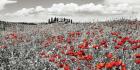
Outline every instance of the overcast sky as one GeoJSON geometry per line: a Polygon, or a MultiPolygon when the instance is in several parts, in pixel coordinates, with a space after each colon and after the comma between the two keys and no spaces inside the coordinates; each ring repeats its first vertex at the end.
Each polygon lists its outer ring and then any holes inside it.
{"type": "Polygon", "coordinates": [[[64,17],[71,18],[76,21],[92,21],[99,20],[115,19],[123,17],[128,18],[136,18],[134,17],[140,18],[140,0],[0,0],[0,19],[3,20],[11,21],[32,22],[42,22],[47,21],[48,18],[56,16],[59,17],[64,17]]]}

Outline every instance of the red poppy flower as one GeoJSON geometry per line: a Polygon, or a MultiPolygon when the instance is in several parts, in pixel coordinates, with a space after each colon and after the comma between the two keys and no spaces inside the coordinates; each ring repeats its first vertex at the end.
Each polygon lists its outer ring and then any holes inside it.
{"type": "Polygon", "coordinates": [[[140,44],[136,47],[139,48],[140,48],[140,44]]]}
{"type": "Polygon", "coordinates": [[[71,43],[72,42],[70,37],[69,36],[66,40],[67,43],[71,43]]]}
{"type": "Polygon", "coordinates": [[[0,47],[0,48],[4,48],[3,49],[7,48],[7,46],[3,45],[1,46],[0,47]]]}
{"type": "Polygon", "coordinates": [[[112,58],[113,57],[112,53],[107,53],[109,54],[106,54],[107,59],[108,58],[112,58]]]}
{"type": "Polygon", "coordinates": [[[104,68],[105,64],[106,63],[98,63],[96,66],[97,69],[101,69],[104,68]]]}
{"type": "Polygon", "coordinates": [[[58,42],[60,43],[64,41],[64,36],[62,35],[58,35],[57,38],[58,42]]]}
{"type": "Polygon", "coordinates": [[[55,62],[55,58],[52,57],[50,58],[49,59],[50,62],[55,62]]]}
{"type": "Polygon", "coordinates": [[[130,48],[133,50],[137,50],[138,47],[135,45],[130,48]]]}
{"type": "Polygon", "coordinates": [[[90,35],[90,31],[89,31],[85,33],[88,35],[90,35]]]}
{"type": "Polygon", "coordinates": [[[70,50],[73,51],[75,49],[74,46],[70,46],[70,50]]]}
{"type": "Polygon", "coordinates": [[[114,61],[109,62],[111,63],[114,68],[116,62],[114,61]]]}
{"type": "Polygon", "coordinates": [[[102,45],[106,44],[108,42],[105,40],[101,40],[100,43],[102,45]]]}
{"type": "Polygon", "coordinates": [[[67,34],[71,37],[74,37],[75,36],[75,32],[70,32],[67,34]]]}
{"type": "Polygon", "coordinates": [[[41,55],[45,55],[47,53],[43,50],[38,53],[41,55]]]}
{"type": "Polygon", "coordinates": [[[124,51],[129,49],[130,48],[124,47],[123,49],[124,51]]]}
{"type": "Polygon", "coordinates": [[[106,44],[105,43],[103,47],[105,48],[108,48],[108,45],[106,44]]]}
{"type": "Polygon", "coordinates": [[[85,60],[84,56],[78,56],[78,59],[81,60],[85,60]]]}
{"type": "Polygon", "coordinates": [[[88,61],[93,60],[93,56],[91,55],[86,55],[85,54],[84,59],[88,61]]]}
{"type": "Polygon", "coordinates": [[[78,48],[84,49],[88,49],[89,47],[87,42],[85,42],[83,43],[79,45],[78,44],[78,48]]]}
{"type": "Polygon", "coordinates": [[[113,48],[117,49],[120,49],[120,45],[117,45],[113,48]]]}
{"type": "Polygon", "coordinates": [[[77,57],[78,56],[82,56],[85,55],[85,52],[82,50],[80,50],[76,52],[77,57]]]}
{"type": "Polygon", "coordinates": [[[60,53],[65,54],[65,51],[63,50],[60,51],[62,52],[60,53]]]}
{"type": "Polygon", "coordinates": [[[61,63],[57,63],[57,67],[62,68],[63,68],[64,65],[61,63]]]}
{"type": "Polygon", "coordinates": [[[136,59],[135,62],[136,64],[140,64],[140,59],[136,59]]]}
{"type": "Polygon", "coordinates": [[[117,67],[121,65],[122,63],[122,61],[121,60],[117,60],[115,63],[115,67],[116,65],[117,67]]]}
{"type": "Polygon", "coordinates": [[[77,31],[76,34],[78,36],[82,35],[81,34],[81,32],[77,31]]]}
{"type": "Polygon", "coordinates": [[[122,39],[122,36],[118,36],[119,39],[122,39]]]}
{"type": "Polygon", "coordinates": [[[80,66],[79,68],[78,66],[77,70],[81,70],[80,66]]]}
{"type": "Polygon", "coordinates": [[[67,55],[74,56],[75,54],[75,52],[74,52],[70,50],[66,52],[67,55]]]}
{"type": "Polygon", "coordinates": [[[117,36],[121,33],[117,32],[112,32],[111,33],[113,36],[117,36]]]}
{"type": "Polygon", "coordinates": [[[114,40],[112,41],[116,43],[118,41],[116,39],[112,39],[114,40]]]}
{"type": "Polygon", "coordinates": [[[140,58],[140,54],[135,54],[136,59],[137,58],[140,58]]]}
{"type": "Polygon", "coordinates": [[[87,39],[83,39],[83,43],[87,43],[89,41],[87,39]]]}
{"type": "Polygon", "coordinates": [[[89,46],[88,42],[83,43],[84,46],[83,49],[88,49],[89,47],[89,46]]]}
{"type": "Polygon", "coordinates": [[[131,44],[135,44],[135,40],[131,40],[133,39],[127,41],[131,44]]]}
{"type": "Polygon", "coordinates": [[[113,65],[109,62],[105,64],[105,67],[108,69],[112,69],[113,65]]]}
{"type": "Polygon", "coordinates": [[[64,65],[64,70],[70,70],[70,66],[67,64],[64,65]]]}
{"type": "Polygon", "coordinates": [[[136,40],[137,43],[140,43],[140,40],[136,40]]]}
{"type": "Polygon", "coordinates": [[[65,63],[67,59],[65,57],[64,59],[60,59],[60,62],[65,63]]]}
{"type": "Polygon", "coordinates": [[[48,47],[50,44],[50,42],[45,40],[45,41],[42,42],[42,46],[44,47],[48,47]]]}
{"type": "Polygon", "coordinates": [[[9,35],[9,38],[16,39],[17,38],[17,34],[15,33],[13,33],[9,35]]]}
{"type": "Polygon", "coordinates": [[[121,70],[127,70],[126,66],[127,65],[123,63],[121,66],[121,70]]]}
{"type": "Polygon", "coordinates": [[[75,62],[77,60],[74,58],[69,59],[73,62],[75,62]]]}
{"type": "Polygon", "coordinates": [[[98,49],[101,47],[98,45],[93,45],[93,48],[98,49]]]}
{"type": "Polygon", "coordinates": [[[116,44],[121,46],[125,43],[121,41],[116,44]]]}

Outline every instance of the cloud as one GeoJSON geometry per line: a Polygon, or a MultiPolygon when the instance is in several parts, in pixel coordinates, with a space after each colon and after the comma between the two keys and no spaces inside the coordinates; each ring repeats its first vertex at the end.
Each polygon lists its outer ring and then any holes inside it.
{"type": "Polygon", "coordinates": [[[127,4],[119,4],[117,5],[112,5],[106,6],[103,12],[103,14],[114,15],[128,14],[130,14],[132,11],[132,7],[127,4]]]}
{"type": "Polygon", "coordinates": [[[111,10],[109,11],[119,11],[121,13],[122,11],[122,14],[130,13],[128,14],[133,13],[137,14],[140,13],[140,0],[105,0],[104,3],[104,5],[109,6],[107,7],[111,10]]]}
{"type": "Polygon", "coordinates": [[[16,11],[18,12],[11,13],[7,13],[6,15],[13,16],[28,16],[40,14],[40,13],[46,11],[44,10],[46,9],[41,6],[37,6],[34,8],[24,8],[20,10],[16,11]]]}
{"type": "Polygon", "coordinates": [[[127,14],[131,14],[129,13],[136,11],[134,12],[139,12],[138,10],[140,5],[137,5],[131,6],[127,3],[122,3],[124,2],[120,3],[116,2],[114,3],[119,3],[114,5],[112,0],[112,3],[111,0],[109,2],[105,1],[105,3],[105,4],[98,4],[96,5],[93,3],[91,3],[80,5],[74,3],[66,4],[61,3],[57,4],[53,4],[52,7],[48,8],[47,10],[50,14],[61,15],[73,15],[80,14],[84,14],[88,15],[86,14],[93,15],[116,15],[127,14]],[[108,4],[106,4],[106,3],[110,3],[108,4]]]}
{"type": "Polygon", "coordinates": [[[2,20],[10,21],[15,22],[13,21],[18,22],[46,22],[49,17],[50,17],[52,16],[47,14],[49,13],[45,10],[47,9],[41,6],[35,6],[37,7],[29,8],[23,8],[17,11],[12,13],[8,13],[4,15],[3,14],[3,19],[2,20]]]}
{"type": "Polygon", "coordinates": [[[93,3],[86,4],[80,5],[79,5],[75,3],[63,4],[65,3],[61,3],[57,4],[53,4],[52,7],[48,8],[47,9],[50,14],[55,14],[62,15],[62,14],[66,15],[70,14],[71,15],[77,13],[75,14],[80,13],[91,13],[98,12],[102,11],[104,6],[100,4],[96,5],[93,3]]]}
{"type": "Polygon", "coordinates": [[[18,20],[19,21],[27,21],[31,20],[36,21],[45,21],[43,20],[47,21],[47,18],[54,16],[63,17],[73,18],[76,21],[82,21],[80,20],[84,21],[87,20],[87,21],[91,20],[90,21],[94,20],[91,18],[96,18],[98,19],[99,17],[99,20],[102,19],[104,20],[104,18],[114,18],[127,17],[127,18],[131,16],[140,17],[140,4],[139,0],[134,0],[136,1],[131,0],[127,1],[128,0],[103,0],[105,1],[101,4],[88,3],[88,4],[79,5],[75,3],[70,3],[66,4],[62,3],[54,4],[50,7],[49,8],[45,8],[41,6],[37,6],[33,8],[24,8],[13,13],[8,13],[7,12],[6,17],[11,20],[15,19],[14,21],[18,20]],[[81,20],[84,19],[86,20],[81,20]]]}
{"type": "Polygon", "coordinates": [[[41,12],[46,14],[48,15],[63,16],[75,16],[86,15],[90,15],[94,16],[95,15],[100,16],[104,15],[102,16],[107,15],[128,15],[133,13],[134,14],[138,14],[140,11],[140,5],[138,4],[140,0],[134,0],[136,1],[131,0],[127,1],[128,0],[106,0],[102,3],[104,4],[97,4],[91,3],[80,5],[79,5],[75,3],[70,3],[66,4],[62,3],[54,4],[50,7],[48,8],[43,8],[42,6],[38,6],[34,8],[24,8],[14,13],[12,13],[12,15],[23,16],[36,15],[41,13],[41,12]]]}
{"type": "Polygon", "coordinates": [[[4,9],[5,5],[8,4],[16,3],[18,1],[8,0],[0,0],[0,11],[4,9]]]}
{"type": "Polygon", "coordinates": [[[107,4],[125,4],[123,3],[134,5],[139,5],[140,4],[140,0],[105,0],[104,3],[107,4]]]}

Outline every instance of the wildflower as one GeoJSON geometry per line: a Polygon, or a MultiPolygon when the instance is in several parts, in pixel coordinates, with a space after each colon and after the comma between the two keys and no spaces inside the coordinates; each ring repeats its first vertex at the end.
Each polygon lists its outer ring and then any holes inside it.
{"type": "Polygon", "coordinates": [[[113,67],[114,67],[116,62],[114,61],[112,61],[110,62],[113,67]]]}
{"type": "Polygon", "coordinates": [[[131,47],[131,50],[137,50],[138,48],[139,47],[135,45],[131,47]]]}
{"type": "Polygon", "coordinates": [[[64,65],[64,70],[70,70],[70,66],[67,64],[64,65]]]}
{"type": "Polygon", "coordinates": [[[90,35],[90,31],[89,31],[85,33],[88,35],[90,35]]]}
{"type": "Polygon", "coordinates": [[[140,54],[135,54],[136,59],[137,58],[140,58],[140,54]]]}
{"type": "Polygon", "coordinates": [[[113,48],[118,49],[120,48],[120,45],[117,45],[113,48]]]}
{"type": "Polygon", "coordinates": [[[103,47],[105,48],[108,48],[108,45],[106,44],[105,43],[103,47]]]}
{"type": "Polygon", "coordinates": [[[130,40],[127,41],[131,44],[135,44],[135,40],[130,39],[130,40]]]}
{"type": "Polygon", "coordinates": [[[126,68],[126,64],[123,63],[121,66],[121,70],[128,70],[126,68]]]}
{"type": "Polygon", "coordinates": [[[64,65],[61,63],[57,63],[56,65],[58,66],[56,67],[63,68],[64,65]]]}
{"type": "Polygon", "coordinates": [[[136,59],[135,62],[136,64],[140,64],[140,59],[136,59]]]}
{"type": "Polygon", "coordinates": [[[3,45],[1,46],[0,47],[1,48],[6,49],[8,47],[4,45],[3,45]]]}
{"type": "Polygon", "coordinates": [[[89,48],[88,45],[88,43],[83,43],[79,45],[78,44],[78,48],[85,49],[89,48]]]}
{"type": "Polygon", "coordinates": [[[70,50],[69,49],[66,53],[67,55],[74,56],[75,54],[76,53],[70,50]]]}
{"type": "Polygon", "coordinates": [[[52,57],[50,58],[49,59],[50,62],[55,62],[55,58],[52,57]]]}
{"type": "Polygon", "coordinates": [[[75,62],[77,60],[74,58],[69,59],[73,62],[75,62]]]}
{"type": "Polygon", "coordinates": [[[115,67],[116,65],[117,67],[121,65],[122,63],[122,61],[121,60],[117,60],[115,63],[115,67]]]}
{"type": "Polygon", "coordinates": [[[71,43],[72,42],[70,37],[69,36],[66,40],[67,43],[71,43]]]}
{"type": "Polygon", "coordinates": [[[121,41],[116,44],[121,46],[125,43],[121,41]]]}
{"type": "Polygon", "coordinates": [[[102,45],[106,44],[108,42],[105,40],[101,40],[100,43],[102,45]]]}
{"type": "Polygon", "coordinates": [[[82,35],[81,34],[81,32],[77,31],[76,34],[78,36],[82,35]]]}
{"type": "Polygon", "coordinates": [[[67,59],[65,57],[64,59],[60,59],[60,62],[65,63],[67,59]]]}
{"type": "Polygon", "coordinates": [[[113,65],[109,62],[105,64],[105,68],[110,69],[112,69],[113,65]]]}
{"type": "Polygon", "coordinates": [[[93,60],[93,56],[91,55],[86,55],[85,54],[84,59],[88,61],[93,60]]]}
{"type": "Polygon", "coordinates": [[[80,66],[79,68],[78,66],[77,70],[81,70],[80,66]]]}
{"type": "Polygon", "coordinates": [[[18,38],[17,37],[17,34],[15,33],[13,33],[9,35],[9,38],[14,39],[18,38]]]}
{"type": "Polygon", "coordinates": [[[80,50],[76,52],[77,57],[78,56],[82,56],[85,55],[85,52],[82,50],[80,50]]]}
{"type": "Polygon", "coordinates": [[[97,69],[101,69],[105,67],[105,63],[98,63],[96,66],[97,69]]]}
{"type": "Polygon", "coordinates": [[[112,58],[113,57],[112,53],[107,53],[106,56],[108,58],[112,58]]]}
{"type": "Polygon", "coordinates": [[[114,36],[117,36],[121,33],[119,32],[112,32],[110,33],[114,36]]]}
{"type": "Polygon", "coordinates": [[[95,44],[94,46],[93,44],[93,48],[98,49],[100,48],[100,46],[95,44]]]}
{"type": "Polygon", "coordinates": [[[69,32],[68,35],[70,37],[74,37],[75,36],[75,32],[69,32]]]}

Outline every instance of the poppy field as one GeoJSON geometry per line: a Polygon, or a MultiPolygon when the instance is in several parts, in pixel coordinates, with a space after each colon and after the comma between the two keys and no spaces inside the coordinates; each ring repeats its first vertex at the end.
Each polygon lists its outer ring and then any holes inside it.
{"type": "Polygon", "coordinates": [[[94,23],[84,23],[62,24],[58,23],[50,24],[30,25],[20,24],[14,24],[7,27],[3,30],[0,31],[0,70],[140,70],[140,22],[136,21],[116,21],[118,22],[113,21],[115,22],[94,23]]]}

